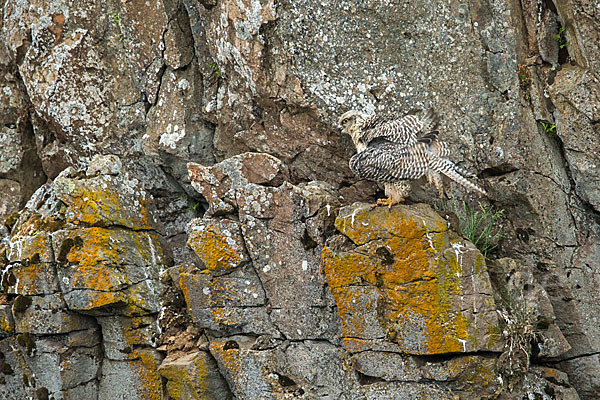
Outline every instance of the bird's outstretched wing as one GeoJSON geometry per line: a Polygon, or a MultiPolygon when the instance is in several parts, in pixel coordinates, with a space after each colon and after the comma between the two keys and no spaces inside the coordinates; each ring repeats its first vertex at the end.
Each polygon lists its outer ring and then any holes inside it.
{"type": "Polygon", "coordinates": [[[402,146],[409,146],[413,144],[417,141],[419,132],[423,131],[428,132],[437,126],[438,115],[430,108],[424,115],[407,115],[398,119],[391,115],[376,115],[372,116],[365,121],[362,128],[363,133],[359,140],[368,146],[374,139],[381,137],[389,141],[402,146]]]}
{"type": "Polygon", "coordinates": [[[450,153],[446,143],[438,140],[439,131],[435,130],[428,133],[418,138],[416,142],[426,144],[429,151],[435,155],[442,158],[447,158],[450,153]]]}
{"type": "Polygon", "coordinates": [[[411,146],[402,146],[378,137],[365,150],[354,155],[349,162],[350,168],[357,177],[382,183],[396,182],[407,179],[418,179],[428,171],[443,174],[458,183],[470,189],[486,194],[484,189],[470,181],[461,174],[467,172],[447,159],[440,157],[430,150],[430,145],[435,143],[435,138],[428,144],[429,140],[419,141],[411,146]]]}
{"type": "Polygon", "coordinates": [[[351,169],[356,176],[360,178],[380,182],[394,182],[405,179],[418,179],[427,171],[427,160],[424,158],[421,150],[425,146],[419,146],[405,147],[382,139],[378,139],[363,151],[354,155],[350,160],[349,164],[351,169]]]}

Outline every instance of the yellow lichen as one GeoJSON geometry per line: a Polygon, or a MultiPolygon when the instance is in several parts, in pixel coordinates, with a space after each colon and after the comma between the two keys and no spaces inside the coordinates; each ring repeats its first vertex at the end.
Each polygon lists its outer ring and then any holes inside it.
{"type": "Polygon", "coordinates": [[[370,310],[376,312],[378,322],[389,338],[411,352],[432,354],[465,351],[465,342],[469,337],[466,318],[459,312],[453,309],[452,299],[461,295],[460,267],[455,260],[445,260],[439,256],[439,246],[447,241],[443,220],[427,215],[410,216],[407,210],[402,207],[397,207],[389,211],[358,209],[355,213],[336,219],[336,227],[360,246],[353,251],[338,253],[325,246],[322,253],[324,270],[338,308],[344,335],[368,339],[365,329],[364,316],[370,310]],[[388,259],[381,254],[389,254],[388,259]]]}
{"type": "Polygon", "coordinates": [[[133,364],[141,384],[137,388],[138,393],[140,394],[141,398],[148,400],[162,400],[162,384],[158,368],[159,359],[158,361],[155,355],[152,351],[136,350],[130,355],[136,359],[133,364]]]}
{"type": "Polygon", "coordinates": [[[61,179],[54,182],[59,198],[69,206],[71,212],[67,214],[68,221],[75,224],[100,225],[98,226],[117,225],[127,226],[134,229],[151,229],[147,205],[147,201],[139,188],[130,188],[135,192],[131,194],[118,190],[122,189],[107,177],[100,177],[93,180],[81,180],[61,179]],[[129,201],[134,198],[134,202],[129,201]]]}
{"type": "Polygon", "coordinates": [[[170,366],[169,368],[160,368],[160,374],[167,379],[167,385],[166,385],[169,396],[175,400],[186,400],[191,399],[196,400],[200,400],[198,394],[194,388],[194,385],[187,371],[183,368],[179,366],[170,366]]]}
{"type": "Polygon", "coordinates": [[[243,372],[243,368],[240,357],[240,348],[226,348],[227,341],[220,340],[222,341],[215,341],[210,343],[209,347],[210,351],[220,362],[223,366],[223,369],[227,371],[232,375],[243,372]]]}
{"type": "Polygon", "coordinates": [[[204,229],[194,229],[190,232],[188,240],[189,245],[203,262],[207,269],[211,271],[229,269],[237,266],[241,262],[245,260],[245,255],[242,251],[241,246],[235,246],[231,243],[239,239],[239,232],[237,227],[232,228],[236,230],[232,234],[235,238],[227,237],[222,233],[220,228],[213,223],[207,221],[204,229]]]}
{"type": "Polygon", "coordinates": [[[0,330],[1,330],[5,332],[10,333],[14,331],[14,323],[11,317],[8,316],[8,315],[4,313],[0,315],[0,330]]]}

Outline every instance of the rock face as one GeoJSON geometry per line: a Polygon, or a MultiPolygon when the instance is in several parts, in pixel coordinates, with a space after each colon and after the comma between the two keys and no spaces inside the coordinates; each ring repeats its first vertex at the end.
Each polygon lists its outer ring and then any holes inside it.
{"type": "MultiPolygon", "coordinates": [[[[0,10],[0,388],[0,398],[69,399],[241,399],[518,398],[597,399],[600,388],[599,268],[600,264],[600,175],[599,122],[600,12],[594,0],[472,2],[283,0],[31,1],[6,0],[0,10]],[[354,147],[334,129],[337,116],[350,109],[401,114],[431,107],[442,116],[440,130],[456,163],[476,173],[490,195],[481,205],[505,210],[497,225],[504,238],[486,260],[462,234],[450,202],[437,202],[429,185],[417,183],[407,206],[371,210],[367,204],[378,192],[376,185],[355,180],[346,164],[354,147]]],[[[476,210],[479,204],[453,184],[447,194],[476,210]]]]}
{"type": "Polygon", "coordinates": [[[436,354],[503,350],[503,342],[491,286],[483,257],[476,248],[449,231],[444,220],[430,208],[419,206],[389,210],[353,206],[342,208],[335,227],[347,238],[332,237],[323,251],[324,270],[336,302],[348,351],[362,352],[360,357],[365,356],[364,350],[375,350],[382,346],[413,355],[432,355],[436,354]],[[348,250],[347,237],[356,247],[348,250]]]}
{"type": "Polygon", "coordinates": [[[41,398],[40,392],[58,398],[115,398],[122,395],[121,388],[128,387],[128,397],[142,399],[160,398],[160,376],[156,369],[163,357],[155,349],[160,330],[156,320],[161,307],[162,286],[158,275],[165,264],[165,259],[158,235],[151,226],[156,222],[148,203],[150,195],[126,175],[118,178],[108,175],[83,178],[70,177],[68,169],[51,182],[38,189],[12,227],[10,238],[3,250],[6,265],[3,272],[2,285],[4,293],[13,298],[11,315],[14,323],[4,323],[2,328],[7,338],[2,341],[5,369],[18,379],[18,384],[8,379],[0,390],[6,399],[41,398]]]}

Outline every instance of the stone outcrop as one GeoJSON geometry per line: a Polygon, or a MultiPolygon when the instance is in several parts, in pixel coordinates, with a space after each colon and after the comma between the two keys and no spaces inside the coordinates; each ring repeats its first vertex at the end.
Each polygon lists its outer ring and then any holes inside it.
{"type": "Polygon", "coordinates": [[[161,307],[162,286],[158,275],[165,266],[165,259],[158,235],[151,227],[155,222],[149,203],[149,196],[136,181],[124,176],[99,175],[92,177],[74,177],[66,170],[53,181],[37,190],[12,227],[10,238],[3,250],[5,262],[2,278],[3,292],[14,299],[2,325],[3,334],[8,337],[2,341],[5,371],[11,371],[0,390],[5,399],[42,398],[41,392],[56,398],[114,398],[122,395],[121,388],[127,387],[129,398],[145,399],[160,398],[161,380],[156,368],[163,358],[154,348],[160,333],[157,317],[161,307]]]}
{"type": "Polygon", "coordinates": [[[600,263],[599,118],[600,13],[594,0],[448,2],[268,0],[30,1],[5,0],[0,12],[0,397],[9,399],[300,398],[330,399],[429,398],[519,398],[596,399],[600,391],[598,270],[600,263]],[[474,209],[482,205],[505,211],[496,226],[504,237],[487,259],[461,233],[451,201],[438,202],[431,187],[418,181],[407,205],[371,210],[368,205],[380,192],[376,185],[354,179],[347,165],[353,145],[334,128],[338,115],[350,109],[403,114],[432,107],[442,116],[440,130],[455,163],[476,173],[490,195],[478,201],[451,183],[447,195],[474,209]]]}

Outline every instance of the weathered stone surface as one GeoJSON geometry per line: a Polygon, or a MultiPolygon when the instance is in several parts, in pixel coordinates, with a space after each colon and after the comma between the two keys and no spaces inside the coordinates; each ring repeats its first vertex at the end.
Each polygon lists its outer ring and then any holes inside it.
{"type": "Polygon", "coordinates": [[[151,229],[157,223],[149,207],[149,195],[139,184],[138,180],[134,178],[123,177],[116,179],[109,175],[102,175],[98,177],[84,180],[58,179],[54,182],[54,188],[59,199],[65,203],[69,208],[66,213],[67,222],[101,226],[117,225],[133,229],[151,229]]]}
{"type": "Polygon", "coordinates": [[[398,353],[371,351],[354,354],[352,358],[353,367],[359,372],[367,376],[376,377],[380,378],[386,381],[417,381],[423,376],[416,361],[411,356],[398,353]]]}
{"type": "Polygon", "coordinates": [[[580,397],[575,389],[569,385],[569,381],[566,374],[556,369],[545,367],[534,367],[530,373],[525,378],[523,386],[523,391],[530,397],[542,397],[551,393],[553,397],[558,400],[578,400],[580,397]]]}
{"type": "Polygon", "coordinates": [[[0,221],[4,222],[6,218],[15,213],[19,210],[22,195],[21,190],[21,185],[17,182],[10,180],[4,179],[0,179],[0,193],[2,193],[2,201],[0,204],[0,221]]]}
{"type": "Polygon", "coordinates": [[[26,386],[23,382],[23,369],[21,365],[22,355],[20,352],[12,350],[17,346],[15,336],[0,340],[0,363],[2,367],[2,371],[0,375],[0,379],[4,379],[4,384],[0,386],[0,395],[3,399],[10,400],[21,400],[33,395],[33,388],[26,386]]]}
{"type": "Polygon", "coordinates": [[[549,90],[552,100],[557,109],[555,113],[557,132],[564,146],[565,155],[575,184],[575,189],[582,199],[591,204],[596,210],[600,210],[600,145],[598,141],[600,130],[597,123],[600,119],[600,105],[596,100],[600,95],[600,81],[593,72],[582,68],[573,66],[562,69],[557,75],[553,84],[549,90]]]}
{"type": "Polygon", "coordinates": [[[158,83],[156,70],[148,67],[160,53],[159,47],[163,46],[162,33],[166,28],[167,20],[162,2],[147,7],[143,2],[138,5],[123,5],[115,9],[107,4],[98,4],[94,2],[80,2],[76,5],[61,2],[51,5],[41,3],[31,6],[12,3],[4,10],[8,30],[3,34],[10,56],[20,57],[19,70],[31,101],[41,117],[50,128],[50,132],[39,132],[46,139],[39,142],[42,162],[48,175],[53,178],[59,173],[53,165],[76,165],[83,167],[90,157],[90,152],[112,147],[123,153],[135,147],[135,136],[140,134],[137,126],[143,118],[143,106],[139,100],[139,90],[145,90],[153,101],[158,83]],[[149,24],[143,24],[144,29],[139,28],[141,15],[153,20],[151,32],[149,24]],[[122,131],[128,134],[115,135],[123,121],[127,128],[122,131]],[[142,14],[137,6],[145,9],[142,14]]]}
{"type": "Polygon", "coordinates": [[[370,385],[365,386],[363,390],[364,398],[368,400],[374,400],[384,398],[405,398],[426,399],[433,398],[443,400],[453,400],[457,397],[450,392],[439,388],[434,385],[414,383],[395,383],[387,384],[375,383],[370,385]]]}
{"type": "Polygon", "coordinates": [[[203,195],[209,204],[207,215],[228,213],[233,211],[236,206],[237,192],[250,183],[263,184],[280,182],[284,172],[281,161],[274,157],[263,153],[245,153],[238,156],[233,157],[211,167],[207,167],[193,162],[188,164],[188,171],[192,185],[196,191],[203,195]]]}
{"type": "Polygon", "coordinates": [[[512,313],[521,315],[525,320],[524,322],[532,327],[538,336],[536,340],[536,351],[537,357],[544,358],[561,356],[572,348],[557,325],[554,310],[549,297],[545,290],[535,278],[531,269],[518,264],[514,259],[503,258],[494,261],[490,269],[496,283],[499,287],[499,293],[507,307],[512,313]]]}
{"type": "Polygon", "coordinates": [[[558,1],[555,3],[559,13],[566,26],[566,38],[568,41],[569,56],[573,57],[578,65],[583,65],[593,70],[597,71],[600,64],[600,46],[598,45],[600,34],[597,25],[599,15],[596,3],[592,0],[575,0],[573,1],[558,1]]]}
{"type": "Polygon", "coordinates": [[[131,318],[119,316],[107,316],[105,317],[99,317],[98,321],[102,328],[104,350],[106,358],[113,360],[127,360],[137,358],[137,354],[134,349],[144,347],[155,347],[156,342],[159,335],[157,320],[152,316],[133,317],[131,318]]]}
{"type": "Polygon", "coordinates": [[[83,330],[60,337],[43,338],[36,341],[36,352],[28,359],[31,370],[29,377],[37,382],[39,386],[46,387],[50,394],[63,390],[69,389],[96,379],[101,365],[100,335],[94,330],[83,330]]]}
{"type": "Polygon", "coordinates": [[[20,333],[43,334],[53,334],[68,333],[73,331],[89,329],[95,326],[95,322],[91,318],[67,310],[67,306],[60,294],[48,294],[44,296],[31,296],[26,303],[27,307],[22,306],[23,309],[16,310],[17,303],[13,303],[13,312],[15,327],[15,332],[20,333]]]}
{"type": "Polygon", "coordinates": [[[197,63],[193,63],[189,68],[181,71],[173,71],[169,69],[164,74],[156,105],[148,113],[148,125],[143,144],[146,154],[153,155],[167,154],[176,157],[175,160],[179,160],[178,164],[173,163],[176,176],[187,175],[185,169],[185,161],[193,160],[207,166],[215,162],[213,143],[214,125],[200,117],[202,113],[202,104],[196,99],[202,96],[203,87],[202,76],[199,72],[197,63]]]}
{"type": "MultiPolygon", "coordinates": [[[[1,301],[9,328],[13,308],[29,314],[26,298],[44,307],[20,324],[45,329],[34,323],[62,295],[68,308],[50,317],[49,331],[61,324],[62,312],[84,313],[106,330],[105,375],[52,392],[27,373],[37,361],[14,357],[54,334],[13,335],[2,341],[15,375],[0,375],[0,398],[96,398],[149,397],[145,390],[160,380],[137,379],[150,370],[136,352],[142,347],[151,351],[154,333],[173,340],[163,351],[191,351],[232,334],[246,334],[253,343],[244,360],[261,359],[277,376],[271,392],[257,392],[238,381],[238,393],[252,400],[263,397],[314,398],[505,398],[540,397],[577,398],[569,384],[574,384],[583,398],[596,400],[600,373],[597,311],[598,222],[597,129],[600,14],[595,0],[480,2],[320,1],[182,0],[107,2],[52,0],[6,0],[0,12],[0,218],[12,216],[0,230],[1,301]],[[341,253],[360,247],[381,269],[346,288],[349,299],[362,298],[367,307],[340,322],[340,287],[331,292],[321,264],[321,249],[335,233],[336,202],[371,201],[378,186],[355,180],[347,166],[354,147],[333,128],[338,116],[347,109],[399,113],[434,107],[441,116],[440,133],[458,164],[477,173],[490,193],[489,203],[505,212],[500,225],[504,238],[492,257],[510,257],[519,267],[507,283],[531,314],[536,337],[554,338],[555,346],[522,350],[529,369],[498,393],[498,376],[486,366],[499,355],[489,347],[467,344],[474,355],[412,356],[423,374],[419,381],[384,381],[401,377],[406,342],[398,343],[398,324],[380,324],[405,309],[394,302],[399,283],[390,279],[389,255],[376,246],[397,239],[378,231],[372,240],[358,246],[348,239],[333,243],[341,253]],[[192,218],[208,217],[219,227],[224,216],[238,224],[234,253],[243,259],[223,270],[208,269],[202,248],[187,248],[186,226],[192,218]],[[202,164],[209,210],[204,217],[204,201],[193,191],[186,171],[187,162],[202,164]],[[159,274],[162,267],[177,266],[163,284],[173,285],[164,305],[159,274]],[[13,214],[48,177],[56,182],[37,191],[18,216],[13,214]],[[88,237],[87,253],[79,251],[79,236],[104,227],[88,237]],[[342,334],[348,327],[372,337],[367,341],[342,334]],[[541,360],[565,371],[540,371],[541,360]],[[92,256],[98,250],[95,266],[73,258],[92,256]],[[97,154],[109,154],[122,160],[115,164],[97,154]],[[327,181],[329,186],[305,184],[316,179],[327,181]],[[321,367],[315,376],[307,371],[313,364],[321,367]],[[351,363],[360,359],[362,372],[354,370],[351,363]],[[163,247],[153,258],[142,253],[163,247]],[[282,166],[265,165],[274,156],[282,166]],[[169,333],[153,330],[158,321],[169,333]],[[293,347],[295,355],[279,362],[293,347]],[[386,366],[399,369],[395,377],[386,366]],[[99,282],[106,277],[108,292],[99,282]]],[[[478,328],[491,291],[476,295],[482,282],[461,271],[461,277],[438,280],[452,289],[445,304],[430,279],[412,283],[427,289],[421,298],[442,307],[448,322],[441,331],[456,334],[440,347],[456,347],[461,314],[477,341],[488,332],[478,328]]],[[[463,241],[464,248],[437,248],[438,263],[459,258],[472,263],[475,250],[463,241]]],[[[434,193],[420,180],[409,200],[431,204],[434,193]]],[[[450,184],[448,195],[476,206],[462,189],[450,184]]],[[[430,237],[452,235],[449,231],[430,232],[430,237]]],[[[207,239],[196,229],[193,242],[207,239]]]]}
{"type": "Polygon", "coordinates": [[[92,176],[100,174],[114,175],[118,175],[120,172],[122,167],[122,163],[118,156],[112,155],[97,155],[92,158],[86,172],[86,176],[92,176]]]}
{"type": "Polygon", "coordinates": [[[398,344],[402,351],[411,354],[435,354],[501,350],[503,345],[491,287],[484,259],[474,247],[448,230],[444,221],[431,208],[424,206],[397,207],[390,210],[372,209],[367,205],[356,204],[341,209],[335,227],[355,244],[344,243],[343,237],[333,237],[323,250],[323,263],[329,286],[332,291],[342,323],[343,336],[364,341],[364,349],[369,349],[369,341],[383,339],[398,344]]]}
{"type": "Polygon", "coordinates": [[[219,372],[216,363],[210,354],[206,352],[197,352],[177,358],[166,358],[159,368],[159,372],[167,381],[166,389],[169,396],[176,400],[192,400],[196,399],[217,400],[231,400],[233,397],[224,379],[219,372]]]}
{"type": "Polygon", "coordinates": [[[600,261],[600,238],[596,235],[591,235],[573,254],[572,262],[563,274],[555,274],[553,265],[545,266],[553,275],[545,275],[545,285],[553,303],[558,325],[571,346],[571,350],[563,355],[566,360],[560,363],[560,370],[568,373],[570,382],[575,386],[582,399],[593,399],[600,389],[598,381],[592,377],[595,371],[600,369],[600,360],[597,355],[599,351],[598,340],[600,336],[600,306],[597,300],[599,296],[600,279],[596,267],[600,261]]]}
{"type": "Polygon", "coordinates": [[[340,350],[329,344],[318,342],[297,343],[285,348],[281,347],[271,350],[256,351],[249,348],[253,343],[242,337],[232,337],[230,341],[220,340],[211,342],[209,347],[236,398],[245,399],[253,398],[258,393],[269,399],[304,398],[332,398],[351,399],[358,390],[358,385],[350,370],[343,360],[340,350]]]}
{"type": "Polygon", "coordinates": [[[12,172],[13,174],[21,164],[23,155],[21,137],[18,131],[14,128],[4,126],[0,128],[0,141],[3,145],[3,150],[0,155],[0,174],[4,175],[12,172]]]}
{"type": "Polygon", "coordinates": [[[272,309],[272,320],[288,338],[336,338],[339,331],[339,324],[333,309],[333,300],[329,291],[324,291],[325,282],[320,271],[320,248],[315,241],[320,239],[320,235],[314,230],[315,239],[310,236],[308,224],[302,221],[313,216],[313,221],[327,220],[325,213],[337,204],[327,192],[315,186],[302,189],[288,184],[275,188],[253,185],[249,185],[238,195],[238,203],[244,239],[254,267],[257,271],[272,309]],[[256,203],[253,199],[260,199],[256,203]]]}
{"type": "Polygon", "coordinates": [[[250,268],[244,268],[220,277],[205,273],[195,274],[187,272],[180,273],[180,286],[185,298],[188,309],[196,325],[202,328],[217,332],[268,334],[277,337],[281,336],[273,325],[267,312],[264,291],[254,270],[250,268]]]}
{"type": "Polygon", "coordinates": [[[163,399],[161,387],[161,378],[157,370],[162,358],[157,352],[150,350],[139,350],[131,354],[132,361],[114,361],[106,358],[103,362],[98,393],[98,398],[103,399],[124,398],[136,400],[159,400],[163,399]]]}
{"type": "Polygon", "coordinates": [[[225,340],[215,341],[210,344],[210,352],[215,358],[234,395],[238,398],[250,398],[257,393],[264,393],[271,398],[283,398],[284,389],[280,382],[276,373],[270,372],[269,367],[272,356],[271,352],[254,351],[245,349],[240,349],[240,344],[234,339],[229,341],[225,340]],[[275,393],[281,394],[279,397],[275,397],[275,393]]]}
{"type": "Polygon", "coordinates": [[[0,387],[0,395],[4,399],[46,398],[67,399],[87,398],[92,399],[97,398],[96,381],[101,359],[100,336],[96,330],[83,330],[64,335],[55,335],[45,338],[36,338],[35,348],[28,349],[28,339],[23,340],[20,336],[5,339],[0,342],[0,379],[2,383],[0,387]],[[80,394],[84,394],[89,397],[76,397],[80,394]],[[42,393],[46,393],[48,397],[40,397],[42,393]]]}

